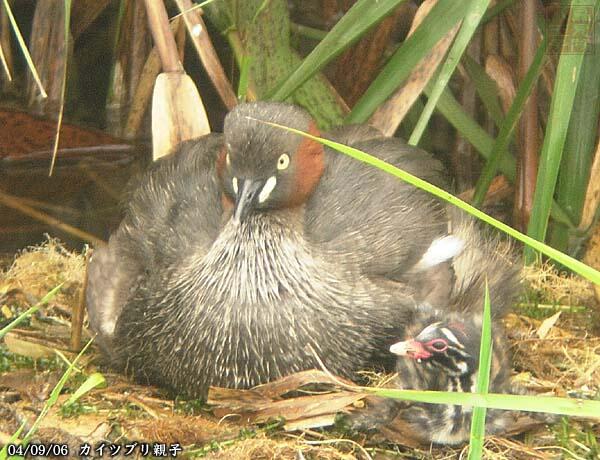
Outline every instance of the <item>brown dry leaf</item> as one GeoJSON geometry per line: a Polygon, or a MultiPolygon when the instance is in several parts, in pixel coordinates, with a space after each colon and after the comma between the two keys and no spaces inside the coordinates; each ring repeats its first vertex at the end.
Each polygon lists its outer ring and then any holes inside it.
{"type": "Polygon", "coordinates": [[[54,357],[54,350],[42,343],[26,339],[17,333],[9,332],[4,336],[4,342],[8,350],[12,353],[36,359],[54,357]]]}
{"type": "Polygon", "coordinates": [[[559,311],[550,317],[545,319],[542,323],[537,330],[537,334],[540,339],[544,339],[557,322],[562,313],[563,312],[559,311]]]}
{"type": "Polygon", "coordinates": [[[212,387],[209,391],[207,403],[214,406],[213,413],[218,417],[223,417],[235,414],[245,423],[261,423],[274,418],[281,417],[287,421],[296,421],[295,426],[311,427],[320,426],[327,420],[333,420],[336,414],[367,395],[361,393],[346,391],[330,392],[290,398],[282,398],[282,396],[293,391],[297,391],[308,384],[330,384],[340,382],[322,371],[314,370],[308,370],[284,377],[276,381],[261,385],[249,390],[242,390],[212,387]]]}
{"type": "Polygon", "coordinates": [[[489,77],[494,80],[498,88],[501,103],[503,111],[506,114],[510,108],[514,99],[516,92],[512,70],[509,64],[500,56],[491,54],[487,58],[485,64],[485,70],[489,77]]]}
{"type": "Polygon", "coordinates": [[[257,386],[253,390],[268,398],[274,398],[296,390],[301,387],[308,384],[337,384],[340,382],[350,385],[354,383],[342,378],[337,378],[334,380],[331,376],[320,370],[312,369],[305,371],[299,372],[282,378],[276,381],[257,386]]]}
{"type": "Polygon", "coordinates": [[[229,401],[221,399],[217,404],[215,400],[209,399],[209,404],[214,404],[213,413],[218,417],[223,417],[234,413],[239,416],[244,423],[262,423],[274,418],[281,417],[286,420],[297,420],[326,415],[334,415],[350,405],[366,396],[365,394],[343,391],[342,392],[322,394],[322,395],[305,396],[280,400],[262,400],[251,403],[245,398],[245,405],[241,406],[239,398],[235,397],[229,401]]]}
{"type": "MultiPolygon", "coordinates": [[[[94,444],[106,439],[112,428],[112,422],[110,422],[107,414],[95,413],[83,414],[76,417],[62,417],[60,409],[62,406],[71,395],[61,395],[53,406],[41,421],[39,427],[40,431],[45,429],[54,430],[58,427],[63,432],[79,438],[84,442],[94,444]]],[[[18,418],[21,420],[28,420],[33,421],[36,416],[32,417],[31,412],[30,403],[22,401],[16,404],[13,404],[13,408],[20,414],[18,418]]]]}
{"type": "Polygon", "coordinates": [[[75,354],[68,350],[68,346],[63,342],[52,337],[46,339],[46,333],[23,329],[14,329],[5,335],[4,340],[7,347],[10,352],[35,359],[44,358],[49,358],[55,356],[55,350],[58,350],[67,356],[71,359],[75,358],[75,354]]]}
{"type": "MultiPolygon", "coordinates": [[[[586,231],[592,223],[595,216],[600,205],[600,141],[599,139],[596,149],[592,165],[585,198],[581,221],[579,226],[579,230],[586,231]]],[[[597,226],[595,233],[596,241],[600,240],[600,226],[597,226]]],[[[599,263],[600,256],[594,260],[599,263]]],[[[598,269],[600,265],[591,265],[598,269]]],[[[600,303],[600,296],[598,296],[598,300],[600,303]]]]}
{"type": "MultiPolygon", "coordinates": [[[[588,243],[586,252],[583,261],[595,269],[600,270],[600,224],[597,224],[594,232],[588,243]]],[[[589,196],[594,196],[594,192],[596,194],[595,205],[598,206],[598,202],[600,199],[600,179],[600,148],[596,154],[596,160],[598,160],[598,174],[597,183],[595,186],[595,191],[591,191],[591,182],[588,188],[588,193],[585,200],[595,200],[589,196]]],[[[600,304],[600,285],[593,284],[597,304],[600,304]]]]}
{"type": "Polygon", "coordinates": [[[59,372],[36,372],[32,370],[19,370],[0,375],[0,388],[7,388],[18,392],[22,399],[26,399],[39,402],[47,400],[47,398],[62,374],[59,372]]]}

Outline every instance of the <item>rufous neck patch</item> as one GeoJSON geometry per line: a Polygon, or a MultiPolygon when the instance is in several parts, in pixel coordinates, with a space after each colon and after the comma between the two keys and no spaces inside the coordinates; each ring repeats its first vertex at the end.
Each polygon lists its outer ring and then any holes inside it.
{"type": "MultiPolygon", "coordinates": [[[[295,206],[300,205],[306,202],[318,184],[324,170],[324,146],[318,142],[308,138],[304,138],[298,148],[295,155],[296,167],[293,188],[288,204],[290,206],[295,206]]],[[[320,136],[320,133],[315,123],[311,122],[308,129],[308,133],[314,136],[320,136]]]]}

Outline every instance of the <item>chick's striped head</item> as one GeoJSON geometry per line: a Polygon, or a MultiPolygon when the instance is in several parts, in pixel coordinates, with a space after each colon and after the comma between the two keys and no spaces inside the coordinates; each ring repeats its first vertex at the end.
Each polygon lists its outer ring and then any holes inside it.
{"type": "Polygon", "coordinates": [[[406,340],[397,342],[390,347],[390,351],[400,357],[414,360],[417,364],[453,376],[463,376],[476,372],[478,367],[480,335],[480,323],[474,319],[464,318],[458,315],[447,312],[445,319],[443,313],[435,311],[421,321],[412,329],[415,333],[408,332],[406,340]]]}

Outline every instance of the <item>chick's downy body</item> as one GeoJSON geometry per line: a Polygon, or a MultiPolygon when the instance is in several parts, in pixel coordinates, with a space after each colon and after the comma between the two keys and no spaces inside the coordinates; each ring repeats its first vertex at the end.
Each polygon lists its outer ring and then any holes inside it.
{"type": "MultiPolygon", "coordinates": [[[[92,328],[98,332],[100,344],[115,365],[140,378],[191,396],[203,396],[208,386],[250,387],[297,371],[317,367],[316,353],[332,372],[351,377],[354,371],[372,366],[385,353],[392,340],[388,324],[403,325],[415,300],[403,277],[447,226],[444,208],[433,198],[364,164],[324,148],[320,144],[261,122],[262,120],[316,133],[316,128],[304,110],[286,104],[256,103],[240,105],[226,117],[224,136],[213,134],[183,144],[177,152],[153,165],[132,194],[124,220],[106,247],[95,252],[89,271],[88,308],[92,328]]],[[[383,139],[363,128],[349,128],[331,135],[442,186],[441,166],[424,152],[408,147],[399,140],[383,139]]]]}
{"type": "MultiPolygon", "coordinates": [[[[397,377],[391,385],[400,389],[460,392],[476,392],[478,374],[484,297],[487,284],[489,293],[492,317],[492,356],[489,392],[506,393],[513,391],[510,380],[511,360],[502,319],[508,312],[520,289],[519,277],[520,267],[510,247],[496,237],[486,236],[470,218],[453,210],[449,213],[452,224],[452,232],[439,243],[455,251],[453,257],[448,261],[454,274],[452,286],[444,308],[437,308],[425,302],[414,309],[398,342],[390,346],[390,351],[398,356],[396,366],[397,377]]],[[[376,400],[372,407],[353,416],[352,423],[356,429],[370,429],[387,425],[393,428],[400,426],[406,434],[424,443],[459,444],[469,440],[472,412],[473,408],[469,406],[400,402],[392,400],[376,400]]],[[[508,430],[518,414],[512,412],[488,410],[486,433],[498,434],[508,430]]]]}

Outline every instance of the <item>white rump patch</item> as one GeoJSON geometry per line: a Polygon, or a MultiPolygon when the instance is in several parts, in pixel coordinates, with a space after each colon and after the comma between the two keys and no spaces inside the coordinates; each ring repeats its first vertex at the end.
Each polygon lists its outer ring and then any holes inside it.
{"type": "Polygon", "coordinates": [[[270,176],[267,180],[260,193],[258,199],[259,199],[259,203],[262,203],[267,200],[277,183],[277,180],[275,176],[270,176]]]}
{"type": "Polygon", "coordinates": [[[415,266],[415,271],[422,271],[444,262],[456,256],[462,252],[465,246],[465,241],[458,237],[453,235],[449,235],[444,237],[434,240],[426,252],[415,266]]]}

